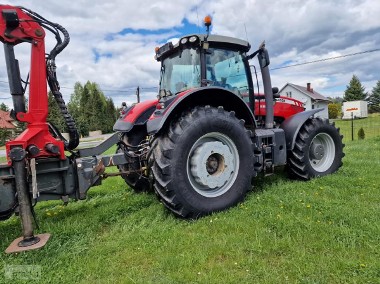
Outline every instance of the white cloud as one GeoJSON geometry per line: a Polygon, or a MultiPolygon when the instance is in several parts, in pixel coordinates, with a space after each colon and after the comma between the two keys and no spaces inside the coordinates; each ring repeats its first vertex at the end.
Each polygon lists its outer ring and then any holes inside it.
{"type": "MultiPolygon", "coordinates": [[[[177,39],[181,36],[178,32],[183,26],[184,20],[197,25],[207,13],[213,16],[212,32],[247,39],[251,42],[253,51],[265,38],[271,57],[272,68],[282,65],[309,61],[372,49],[380,47],[380,23],[377,18],[380,13],[380,2],[368,0],[343,0],[339,1],[295,0],[276,1],[252,0],[224,0],[202,1],[179,0],[175,2],[156,0],[124,1],[120,0],[108,1],[86,1],[82,0],[72,1],[14,0],[11,5],[22,5],[67,28],[71,36],[71,44],[57,57],[58,75],[62,86],[72,88],[76,81],[85,82],[89,80],[96,82],[105,90],[106,95],[113,97],[116,104],[126,101],[131,102],[135,100],[133,89],[138,86],[147,87],[158,86],[159,65],[154,59],[154,48],[170,39],[177,39]],[[96,62],[94,50],[101,55],[96,62]],[[107,90],[120,90],[124,92],[111,92],[107,90]]],[[[316,90],[325,95],[337,96],[337,88],[345,88],[353,74],[357,74],[369,92],[380,77],[379,68],[376,63],[380,61],[380,52],[376,52],[313,64],[272,71],[272,84],[281,88],[287,82],[303,85],[310,81],[316,90]]],[[[22,75],[26,77],[29,58],[29,47],[24,44],[17,48],[17,56],[22,67],[22,75]]],[[[0,98],[7,96],[5,83],[0,83],[0,98]]],[[[0,68],[0,81],[8,81],[4,68],[0,68]]],[[[67,101],[72,89],[62,89],[67,101]]],[[[4,67],[3,52],[0,48],[0,64],[4,67]]],[[[154,97],[155,92],[143,94],[143,98],[154,97]]],[[[51,47],[55,39],[50,37],[46,44],[51,47]]]]}

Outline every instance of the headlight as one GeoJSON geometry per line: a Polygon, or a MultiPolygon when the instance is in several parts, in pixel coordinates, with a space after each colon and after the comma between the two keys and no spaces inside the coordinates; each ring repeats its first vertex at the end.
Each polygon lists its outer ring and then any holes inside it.
{"type": "Polygon", "coordinates": [[[198,39],[199,38],[195,36],[191,36],[193,37],[190,37],[189,42],[193,43],[197,41],[198,39]]]}
{"type": "Polygon", "coordinates": [[[182,44],[186,44],[188,40],[188,38],[182,38],[180,42],[182,44]]]}

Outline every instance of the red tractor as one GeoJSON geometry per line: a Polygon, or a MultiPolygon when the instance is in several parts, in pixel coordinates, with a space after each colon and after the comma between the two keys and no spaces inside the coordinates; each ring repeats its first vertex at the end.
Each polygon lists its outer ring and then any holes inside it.
{"type": "Polygon", "coordinates": [[[68,113],[60,92],[55,70],[55,57],[69,44],[69,35],[64,28],[25,8],[0,5],[0,39],[4,44],[9,84],[14,106],[12,116],[19,121],[27,123],[27,128],[20,136],[6,144],[8,163],[0,165],[0,219],[5,220],[17,211],[20,216],[24,235],[11,244],[7,251],[11,252],[42,247],[49,235],[34,235],[32,219],[34,203],[42,200],[61,199],[66,202],[72,199],[85,199],[89,188],[101,183],[102,178],[112,175],[105,172],[107,166],[118,166],[119,172],[129,186],[137,191],[153,189],[164,205],[176,215],[185,218],[196,218],[231,207],[242,201],[259,173],[271,174],[276,166],[286,165],[291,175],[306,180],[335,172],[342,164],[343,150],[342,137],[337,129],[326,120],[314,117],[321,109],[305,111],[300,102],[277,97],[278,88],[272,88],[269,70],[269,56],[264,44],[249,55],[250,43],[234,38],[209,34],[208,29],[211,22],[206,21],[207,33],[184,36],[174,46],[170,41],[156,50],[156,60],[161,62],[161,77],[157,99],[141,102],[124,109],[114,128],[115,134],[96,147],[76,150],[79,138],[74,121],[68,113]],[[21,43],[31,44],[32,53],[29,88],[29,108],[25,108],[25,93],[13,47],[21,43]],[[70,138],[67,142],[55,127],[47,122],[47,83],[55,96],[69,130],[70,138]],[[255,55],[259,59],[265,96],[255,94],[249,62],[255,55]],[[45,54],[44,41],[45,31],[53,32],[58,43],[49,54],[45,54]],[[118,151],[113,155],[100,155],[116,143],[118,151]],[[67,156],[64,151],[70,151],[71,155],[67,156]]]}

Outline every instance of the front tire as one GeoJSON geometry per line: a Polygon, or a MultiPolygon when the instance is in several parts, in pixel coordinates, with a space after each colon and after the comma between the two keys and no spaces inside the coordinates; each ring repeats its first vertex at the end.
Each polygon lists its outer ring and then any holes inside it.
{"type": "Polygon", "coordinates": [[[336,172],[342,165],[342,159],[344,155],[343,151],[344,145],[342,141],[343,136],[340,136],[339,129],[335,128],[334,124],[330,124],[328,120],[324,120],[320,118],[315,118],[311,119],[308,119],[301,128],[297,136],[295,145],[293,150],[290,151],[288,161],[288,168],[291,175],[301,179],[308,180],[315,177],[321,177],[336,172]]]}
{"type": "Polygon", "coordinates": [[[244,121],[236,118],[233,112],[227,112],[222,107],[216,108],[207,106],[205,107],[197,107],[190,112],[182,115],[178,121],[172,123],[165,133],[157,138],[153,151],[154,162],[152,168],[155,180],[154,187],[156,193],[166,207],[179,216],[186,218],[196,218],[231,207],[241,201],[250,187],[253,174],[253,154],[250,133],[244,126],[244,121]]]}

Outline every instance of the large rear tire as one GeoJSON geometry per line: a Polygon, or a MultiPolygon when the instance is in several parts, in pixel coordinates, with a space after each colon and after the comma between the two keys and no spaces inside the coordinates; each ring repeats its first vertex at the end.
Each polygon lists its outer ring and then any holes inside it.
{"type": "Polygon", "coordinates": [[[301,179],[308,180],[315,177],[321,177],[336,172],[342,165],[342,159],[344,155],[343,151],[344,145],[342,141],[343,136],[340,136],[339,129],[335,128],[334,124],[330,124],[328,120],[324,120],[320,118],[314,118],[312,119],[308,119],[301,128],[297,136],[294,149],[290,151],[288,161],[288,168],[291,175],[301,179]]]}
{"type": "Polygon", "coordinates": [[[253,167],[253,153],[250,133],[244,126],[244,121],[236,118],[233,112],[227,112],[222,107],[216,108],[208,106],[204,107],[197,107],[190,112],[183,114],[178,121],[172,123],[165,133],[158,137],[152,149],[154,161],[152,169],[155,180],[154,187],[156,193],[166,207],[179,216],[186,218],[197,218],[208,214],[226,209],[243,200],[251,185],[251,178],[254,172],[253,167]]]}

